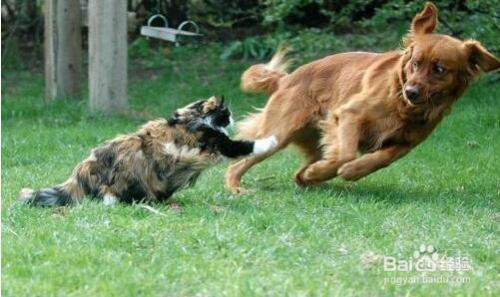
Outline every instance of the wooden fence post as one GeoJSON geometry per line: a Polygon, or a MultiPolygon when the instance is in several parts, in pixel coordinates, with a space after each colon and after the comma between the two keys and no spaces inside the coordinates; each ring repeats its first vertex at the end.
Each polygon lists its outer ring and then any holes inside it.
{"type": "Polygon", "coordinates": [[[101,111],[108,113],[123,111],[127,109],[127,1],[121,0],[90,0],[88,9],[89,45],[89,76],[90,98],[90,107],[92,112],[101,111]]]}
{"type": "Polygon", "coordinates": [[[81,34],[80,21],[80,7],[79,0],[46,0],[44,29],[45,33],[45,43],[44,47],[45,55],[45,60],[46,98],[50,100],[57,98],[70,96],[77,97],[80,92],[82,63],[81,34]]]}

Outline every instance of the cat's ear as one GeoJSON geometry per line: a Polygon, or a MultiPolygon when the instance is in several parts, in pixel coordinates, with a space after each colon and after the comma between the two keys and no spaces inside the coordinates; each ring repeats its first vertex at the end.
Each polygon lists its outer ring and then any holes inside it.
{"type": "Polygon", "coordinates": [[[207,113],[216,109],[220,104],[220,99],[215,96],[213,96],[211,97],[203,103],[203,113],[207,113]]]}

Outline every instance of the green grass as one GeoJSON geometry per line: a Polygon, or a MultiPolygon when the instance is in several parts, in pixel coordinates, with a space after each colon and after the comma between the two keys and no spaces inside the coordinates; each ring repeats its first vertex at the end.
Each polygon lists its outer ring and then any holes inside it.
{"type": "Polygon", "coordinates": [[[17,203],[17,194],[22,187],[45,187],[65,180],[75,164],[87,156],[92,147],[120,133],[131,132],[145,120],[159,116],[168,116],[174,108],[196,99],[224,93],[238,117],[265,102],[265,97],[246,95],[239,91],[239,75],[249,64],[217,60],[218,48],[176,50],[161,69],[145,71],[132,66],[130,71],[129,98],[133,113],[112,117],[88,115],[85,102],[66,101],[43,104],[43,76],[37,73],[19,72],[3,73],[2,90],[2,295],[7,296],[170,296],[339,295],[410,295],[423,296],[464,295],[500,295],[499,272],[500,168],[499,164],[500,90],[496,85],[483,81],[470,90],[456,105],[452,113],[428,140],[399,162],[356,183],[334,180],[323,186],[305,189],[295,187],[291,178],[302,159],[291,149],[257,166],[244,179],[245,187],[257,190],[253,193],[235,197],[224,190],[223,182],[224,164],[207,171],[195,187],[175,194],[170,202],[179,205],[180,209],[164,204],[152,205],[164,215],[155,214],[135,205],[120,205],[109,207],[90,201],[66,211],[31,208],[17,203]],[[384,277],[422,276],[420,272],[384,272],[381,257],[385,255],[406,260],[422,244],[433,244],[441,255],[470,257],[472,270],[464,273],[428,273],[424,275],[470,276],[470,284],[384,284],[384,277]]]}

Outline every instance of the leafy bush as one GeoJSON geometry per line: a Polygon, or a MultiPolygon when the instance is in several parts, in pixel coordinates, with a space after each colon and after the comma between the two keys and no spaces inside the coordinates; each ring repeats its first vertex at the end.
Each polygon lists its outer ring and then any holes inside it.
{"type": "MultiPolygon", "coordinates": [[[[244,59],[261,59],[270,55],[280,42],[287,42],[306,59],[310,57],[319,56],[326,52],[335,52],[355,49],[362,50],[380,51],[396,48],[402,36],[409,30],[411,18],[423,8],[425,1],[414,1],[400,0],[388,1],[366,0],[344,1],[312,0],[268,0],[264,2],[266,8],[263,12],[263,22],[261,26],[268,29],[268,33],[257,37],[253,36],[242,40],[233,42],[228,45],[221,57],[225,59],[231,58],[244,59]],[[317,13],[329,18],[329,23],[319,28],[305,28],[301,25],[293,22],[294,17],[306,19],[312,15],[311,9],[315,9],[317,13]],[[269,29],[274,25],[274,30],[269,29]]],[[[438,2],[440,24],[438,28],[438,32],[455,36],[462,39],[471,38],[479,40],[492,52],[498,54],[500,50],[498,46],[498,36],[500,15],[494,10],[488,9],[492,7],[500,7],[500,0],[472,1],[456,1],[446,0],[438,2]]]]}
{"type": "Polygon", "coordinates": [[[275,24],[282,27],[286,24],[291,24],[306,25],[314,27],[326,27],[333,28],[337,32],[345,31],[350,32],[355,28],[351,27],[353,23],[365,18],[371,18],[375,12],[375,8],[385,1],[371,0],[276,0],[265,0],[266,8],[263,13],[264,15],[264,24],[268,25],[275,24]]]}
{"type": "MultiPolygon", "coordinates": [[[[477,39],[487,46],[493,52],[499,53],[498,40],[498,32],[500,29],[500,14],[493,7],[500,7],[500,0],[466,1],[455,1],[448,0],[436,2],[439,10],[439,23],[438,32],[449,34],[462,39],[477,39]]],[[[403,23],[408,25],[415,13],[421,10],[425,1],[394,0],[386,3],[377,8],[373,17],[369,19],[365,19],[359,23],[362,27],[370,29],[387,27],[388,24],[397,24],[401,25],[403,23]]]]}
{"type": "Polygon", "coordinates": [[[128,54],[130,59],[136,62],[144,68],[153,68],[160,67],[168,65],[168,61],[167,57],[170,52],[170,48],[166,48],[156,49],[150,45],[150,41],[145,38],[140,37],[142,38],[138,38],[128,45],[128,54]]]}
{"type": "Polygon", "coordinates": [[[300,55],[294,55],[301,59],[296,61],[303,63],[328,54],[341,52],[351,50],[359,50],[382,51],[397,48],[400,36],[395,32],[384,34],[372,34],[368,35],[352,34],[339,35],[315,28],[299,30],[295,32],[291,31],[269,34],[262,36],[247,38],[241,41],[235,41],[228,44],[220,57],[224,59],[263,60],[268,59],[274,52],[279,45],[283,43],[287,45],[292,52],[300,53],[300,55]]]}
{"type": "MultiPolygon", "coordinates": [[[[252,59],[262,60],[272,54],[279,43],[287,42],[305,58],[316,57],[325,53],[342,51],[351,49],[384,50],[396,47],[400,39],[407,31],[412,17],[423,8],[425,0],[412,1],[408,0],[191,0],[185,1],[163,0],[128,0],[130,10],[134,10],[145,19],[152,14],[159,12],[167,15],[173,26],[188,18],[198,23],[206,41],[221,41],[228,42],[221,58],[252,59]]],[[[500,7],[500,0],[465,1],[441,0],[435,1],[439,9],[440,26],[437,31],[463,38],[472,38],[481,41],[489,50],[498,55],[500,51],[498,40],[500,14],[496,8],[500,7]]],[[[24,57],[11,57],[18,52],[17,48],[32,55],[42,52],[43,30],[42,5],[43,1],[9,0],[2,2],[2,25],[6,30],[2,31],[2,63],[12,61],[11,65],[18,65],[17,60],[24,60],[24,57]]],[[[152,67],[154,63],[165,63],[165,51],[159,54],[140,38],[134,41],[138,37],[138,32],[131,36],[130,56],[148,62],[152,67]]]]}

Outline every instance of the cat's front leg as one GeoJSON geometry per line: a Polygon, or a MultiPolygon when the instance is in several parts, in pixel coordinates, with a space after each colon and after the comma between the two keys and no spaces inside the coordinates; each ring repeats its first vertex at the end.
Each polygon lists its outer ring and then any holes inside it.
{"type": "Polygon", "coordinates": [[[270,151],[276,147],[278,143],[277,139],[275,136],[271,136],[266,138],[255,140],[253,143],[253,149],[252,154],[257,155],[266,153],[270,151]]]}
{"type": "Polygon", "coordinates": [[[272,150],[277,146],[278,142],[275,136],[273,136],[253,141],[236,140],[232,140],[226,136],[226,139],[218,139],[216,146],[220,153],[226,157],[231,158],[237,158],[250,155],[257,155],[264,154],[272,150]]]}
{"type": "Polygon", "coordinates": [[[276,136],[271,136],[266,138],[260,139],[254,141],[238,140],[233,140],[223,133],[219,131],[210,129],[204,131],[204,137],[206,142],[211,144],[219,153],[228,158],[237,158],[250,155],[257,155],[264,154],[272,150],[277,146],[278,142],[276,136]]]}

